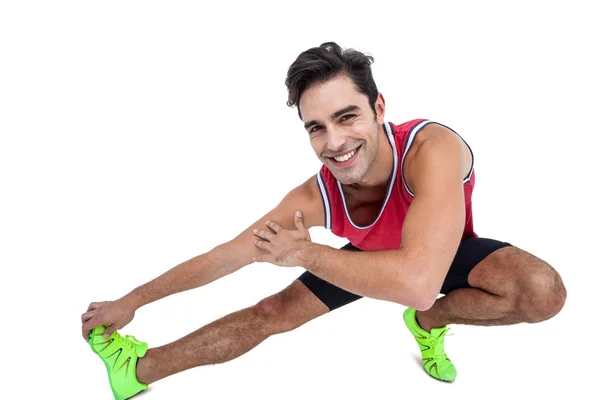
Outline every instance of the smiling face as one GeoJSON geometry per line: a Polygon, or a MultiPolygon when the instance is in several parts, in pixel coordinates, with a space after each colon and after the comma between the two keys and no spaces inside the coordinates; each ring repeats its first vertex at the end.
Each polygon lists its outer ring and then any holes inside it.
{"type": "Polygon", "coordinates": [[[344,75],[339,75],[329,81],[309,87],[302,95],[299,102],[299,106],[306,131],[309,135],[312,147],[319,158],[342,184],[348,185],[361,182],[370,173],[379,149],[379,131],[383,123],[384,107],[383,97],[379,95],[375,104],[376,116],[369,104],[367,96],[357,90],[351,79],[344,75]]]}

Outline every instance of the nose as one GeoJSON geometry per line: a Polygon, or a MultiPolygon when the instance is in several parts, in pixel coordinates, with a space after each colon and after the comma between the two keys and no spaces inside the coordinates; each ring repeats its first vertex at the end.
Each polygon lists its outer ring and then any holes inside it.
{"type": "Polygon", "coordinates": [[[345,138],[342,132],[334,127],[327,127],[327,149],[333,152],[338,152],[346,142],[345,138]]]}

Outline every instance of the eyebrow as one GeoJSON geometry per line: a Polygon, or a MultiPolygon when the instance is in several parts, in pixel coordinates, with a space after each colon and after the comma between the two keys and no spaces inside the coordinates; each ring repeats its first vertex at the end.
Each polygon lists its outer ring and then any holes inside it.
{"type": "MultiPolygon", "coordinates": [[[[346,107],[335,112],[331,115],[331,119],[335,119],[344,114],[348,112],[360,110],[359,106],[354,105],[350,105],[346,107]]],[[[312,120],[304,124],[304,128],[307,129],[311,126],[319,124],[320,123],[316,120],[312,120]]]]}

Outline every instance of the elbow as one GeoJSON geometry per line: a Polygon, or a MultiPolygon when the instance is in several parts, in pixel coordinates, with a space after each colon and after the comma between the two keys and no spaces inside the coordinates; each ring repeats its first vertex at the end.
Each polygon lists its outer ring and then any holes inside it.
{"type": "Polygon", "coordinates": [[[426,311],[430,309],[433,305],[437,299],[437,295],[433,296],[429,294],[425,291],[421,291],[418,293],[414,293],[408,300],[408,304],[404,304],[408,307],[416,309],[418,311],[426,311]]]}
{"type": "Polygon", "coordinates": [[[433,306],[437,299],[441,288],[433,284],[429,279],[423,280],[421,285],[417,285],[418,291],[413,293],[413,301],[414,303],[413,308],[419,311],[427,311],[433,306]]]}
{"type": "Polygon", "coordinates": [[[417,283],[416,282],[409,286],[405,285],[407,284],[396,286],[395,295],[391,300],[396,303],[415,309],[418,311],[425,311],[431,308],[437,299],[439,291],[432,290],[430,285],[427,282],[417,283]]]}
{"type": "Polygon", "coordinates": [[[437,298],[437,296],[433,297],[429,296],[419,296],[414,299],[413,303],[410,307],[415,309],[418,311],[426,311],[430,309],[433,305],[435,302],[437,298]]]}

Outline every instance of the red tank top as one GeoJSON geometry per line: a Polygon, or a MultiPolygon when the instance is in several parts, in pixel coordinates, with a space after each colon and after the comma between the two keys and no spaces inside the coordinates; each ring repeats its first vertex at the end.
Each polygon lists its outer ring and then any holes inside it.
{"type": "MultiPolygon", "coordinates": [[[[404,181],[403,166],[405,157],[419,131],[428,124],[435,122],[424,119],[417,119],[397,125],[388,122],[383,125],[388,140],[393,150],[393,168],[388,183],[388,187],[383,205],[374,221],[370,225],[364,226],[358,225],[352,221],[348,212],[342,186],[324,164],[317,176],[325,212],[325,228],[330,229],[336,236],[348,239],[355,247],[366,251],[399,249],[401,242],[402,225],[409,207],[412,201],[413,195],[404,181]]],[[[464,179],[464,184],[466,215],[463,237],[478,237],[473,228],[472,202],[471,197],[476,177],[472,165],[470,171],[464,179]]]]}

